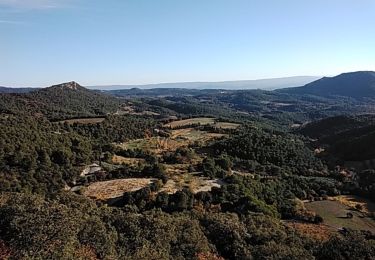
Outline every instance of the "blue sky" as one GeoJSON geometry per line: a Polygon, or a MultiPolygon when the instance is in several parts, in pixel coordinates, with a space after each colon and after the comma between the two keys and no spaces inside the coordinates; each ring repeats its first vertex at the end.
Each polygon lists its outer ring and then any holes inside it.
{"type": "Polygon", "coordinates": [[[375,70],[375,0],[146,0],[0,0],[0,85],[11,86],[46,86],[57,83],[74,80],[84,85],[123,84],[136,84],[166,82],[240,80],[302,75],[334,75],[343,72],[362,70],[375,70]]]}

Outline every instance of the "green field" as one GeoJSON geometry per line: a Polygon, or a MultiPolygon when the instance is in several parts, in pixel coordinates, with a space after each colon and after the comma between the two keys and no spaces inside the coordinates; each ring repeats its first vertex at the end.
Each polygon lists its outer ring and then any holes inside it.
{"type": "Polygon", "coordinates": [[[343,227],[352,229],[357,230],[368,230],[375,233],[375,221],[368,217],[365,217],[363,213],[353,210],[349,207],[337,201],[327,200],[323,201],[317,201],[313,202],[305,203],[306,208],[311,211],[315,212],[323,218],[325,224],[335,228],[339,229],[343,227]],[[347,218],[347,213],[353,213],[353,218],[347,218]]]}

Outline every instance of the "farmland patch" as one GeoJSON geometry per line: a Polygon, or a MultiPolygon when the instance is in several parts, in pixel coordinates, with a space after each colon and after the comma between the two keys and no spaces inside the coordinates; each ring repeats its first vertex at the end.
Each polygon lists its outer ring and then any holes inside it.
{"type": "Polygon", "coordinates": [[[316,213],[321,216],[326,224],[337,229],[343,228],[343,227],[352,229],[357,230],[368,230],[375,233],[375,221],[368,217],[364,213],[354,210],[346,205],[336,200],[326,200],[322,201],[317,201],[305,203],[307,209],[316,213]]]}

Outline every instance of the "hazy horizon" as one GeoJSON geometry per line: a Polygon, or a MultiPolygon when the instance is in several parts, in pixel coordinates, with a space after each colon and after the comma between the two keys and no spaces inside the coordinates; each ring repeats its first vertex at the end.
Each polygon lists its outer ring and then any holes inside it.
{"type": "Polygon", "coordinates": [[[289,82],[291,82],[292,86],[297,86],[299,82],[305,82],[304,85],[315,80],[322,78],[324,76],[290,76],[288,77],[267,78],[257,79],[227,80],[221,81],[196,81],[174,82],[163,82],[140,84],[118,84],[90,85],[84,85],[79,82],[72,80],[64,82],[56,82],[50,85],[34,86],[7,86],[0,83],[0,87],[13,88],[44,88],[68,82],[74,81],[81,85],[90,89],[105,90],[127,89],[134,88],[148,89],[155,88],[180,88],[203,89],[200,85],[210,85],[207,89],[212,88],[210,89],[217,88],[211,85],[211,84],[220,86],[224,86],[223,89],[268,89],[270,90],[278,88],[283,88],[289,82]],[[236,87],[226,87],[226,85],[231,86],[232,83],[236,87]],[[240,87],[246,85],[247,87],[242,88],[240,87]],[[280,82],[280,86],[276,86],[279,84],[276,82],[280,82]],[[297,81],[297,84],[293,83],[297,81]],[[267,86],[271,84],[271,87],[267,86]],[[260,84],[259,86],[256,84],[260,84]]]}

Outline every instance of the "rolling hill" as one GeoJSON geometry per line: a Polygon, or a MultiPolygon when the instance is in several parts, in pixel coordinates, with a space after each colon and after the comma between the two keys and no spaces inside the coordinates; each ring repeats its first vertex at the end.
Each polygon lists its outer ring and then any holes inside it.
{"type": "Polygon", "coordinates": [[[20,93],[0,94],[0,111],[3,112],[15,114],[32,114],[43,115],[52,120],[80,117],[90,117],[104,115],[111,112],[115,112],[118,108],[119,102],[116,98],[96,91],[86,89],[75,82],[69,82],[27,93],[20,93]]]}
{"type": "Polygon", "coordinates": [[[325,77],[316,81],[312,82],[301,87],[291,88],[282,89],[277,91],[285,93],[296,94],[307,94],[321,96],[325,97],[336,96],[345,96],[358,99],[369,98],[375,98],[375,72],[371,71],[361,71],[357,72],[353,72],[341,74],[337,76],[333,77],[325,77]]]}
{"type": "Polygon", "coordinates": [[[327,146],[327,151],[330,156],[334,156],[342,161],[362,161],[375,159],[375,115],[358,115],[356,116],[339,116],[326,118],[321,120],[309,123],[299,130],[300,133],[315,139],[318,141],[317,145],[327,146]]]}

